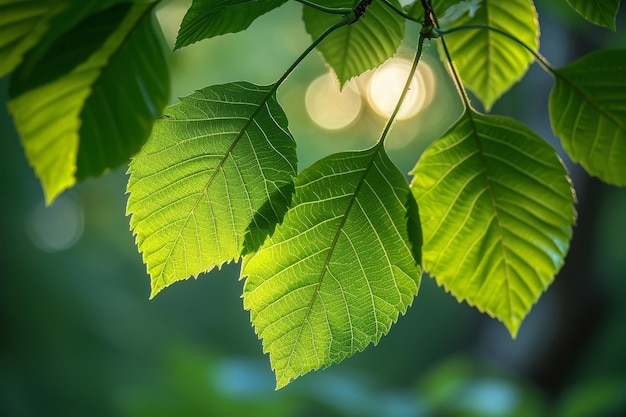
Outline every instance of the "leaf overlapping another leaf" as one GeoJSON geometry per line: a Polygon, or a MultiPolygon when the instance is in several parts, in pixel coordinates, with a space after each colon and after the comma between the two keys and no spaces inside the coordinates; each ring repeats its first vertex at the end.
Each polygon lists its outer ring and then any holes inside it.
{"type": "MultiPolygon", "coordinates": [[[[453,60],[465,85],[476,94],[488,111],[494,102],[524,75],[534,58],[532,54],[507,37],[489,30],[469,30],[460,32],[451,33],[445,36],[453,60]]],[[[489,26],[510,33],[534,50],[538,50],[539,27],[535,9],[532,0],[513,0],[507,1],[483,0],[481,5],[474,10],[474,14],[466,13],[454,22],[454,26],[471,25],[489,26]]]]}
{"type": "Polygon", "coordinates": [[[503,322],[514,338],[522,321],[541,294],[549,285],[562,265],[568,249],[575,217],[573,191],[563,166],[553,149],[525,126],[509,118],[482,115],[469,110],[446,134],[431,145],[421,157],[413,172],[414,178],[411,188],[419,204],[424,236],[424,268],[459,300],[463,300],[503,322]]]}
{"type": "MultiPolygon", "coordinates": [[[[355,23],[344,27],[332,34],[317,47],[324,59],[333,70],[342,86],[350,79],[378,66],[395,54],[399,47],[404,36],[405,26],[405,19],[379,1],[374,1],[367,8],[364,16],[355,23]]],[[[307,32],[315,39],[338,20],[336,15],[321,12],[312,8],[305,7],[303,11],[303,19],[305,23],[307,32]]],[[[328,7],[353,7],[352,0],[323,0],[318,3],[328,7]]],[[[398,0],[390,0],[393,4],[400,8],[398,0]]]]}
{"type": "Polygon", "coordinates": [[[564,148],[573,160],[580,163],[590,174],[598,177],[607,183],[622,186],[626,184],[626,49],[594,52],[566,66],[555,71],[556,82],[550,97],[549,108],[552,127],[556,135],[560,137],[564,148]]]}
{"type": "Polygon", "coordinates": [[[577,12],[588,21],[615,31],[615,20],[620,4],[620,0],[567,0],[568,4],[577,12]]]}
{"type": "Polygon", "coordinates": [[[0,0],[0,77],[10,72],[22,61],[23,55],[35,45],[48,29],[50,19],[64,8],[67,4],[54,0],[0,0]]]}
{"type": "Polygon", "coordinates": [[[11,79],[9,108],[12,113],[28,159],[42,183],[48,204],[65,189],[73,186],[76,180],[114,168],[127,161],[147,139],[153,120],[161,112],[167,101],[169,93],[169,76],[162,47],[163,43],[150,11],[153,6],[146,4],[119,4],[92,15],[59,37],[55,43],[40,56],[29,57],[14,72],[11,79]],[[104,135],[110,129],[113,133],[104,135]]]}
{"type": "Polygon", "coordinates": [[[421,238],[417,208],[404,177],[388,158],[380,145],[366,151],[340,153],[324,158],[303,171],[296,179],[294,201],[283,222],[257,252],[245,257],[241,276],[247,276],[244,287],[244,307],[251,311],[251,319],[275,370],[278,389],[304,373],[338,362],[378,341],[411,303],[418,290],[421,275],[420,260],[421,238]]]}
{"type": "Polygon", "coordinates": [[[297,162],[295,143],[288,130],[288,122],[270,87],[241,82],[209,87],[181,99],[181,103],[168,107],[163,117],[155,123],[150,139],[130,163],[128,213],[133,215],[130,223],[152,281],[152,296],[168,285],[220,266],[226,262],[239,259],[243,252],[255,250],[284,214],[290,202],[297,162]]]}

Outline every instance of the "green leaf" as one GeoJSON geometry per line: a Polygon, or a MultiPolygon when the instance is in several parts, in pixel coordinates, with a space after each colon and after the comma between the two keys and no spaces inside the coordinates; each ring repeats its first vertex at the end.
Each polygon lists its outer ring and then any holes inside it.
{"type": "Polygon", "coordinates": [[[4,76],[15,68],[22,61],[23,55],[35,45],[48,30],[50,19],[65,7],[66,3],[54,0],[0,0],[0,77],[4,76]]]}
{"type": "Polygon", "coordinates": [[[568,248],[575,219],[573,191],[563,166],[554,150],[525,126],[509,118],[483,115],[468,110],[453,127],[424,152],[414,170],[411,188],[419,205],[424,237],[424,268],[460,301],[465,301],[501,321],[515,337],[524,318],[561,267],[568,248]]]}
{"type": "MultiPolygon", "coordinates": [[[[330,35],[317,47],[326,61],[336,74],[342,87],[349,79],[378,66],[395,54],[403,39],[405,27],[405,19],[379,1],[374,1],[366,10],[365,15],[355,23],[342,27],[330,35]]],[[[315,39],[329,27],[338,21],[338,16],[322,12],[306,6],[303,12],[303,19],[305,23],[307,32],[315,39]]],[[[325,0],[318,3],[330,7],[352,7],[352,2],[348,0],[325,0]]],[[[390,1],[400,8],[397,0],[390,1]]]]}
{"type": "Polygon", "coordinates": [[[162,110],[168,99],[168,74],[162,47],[162,37],[157,35],[150,5],[121,4],[91,15],[59,38],[33,65],[28,59],[16,69],[11,79],[9,105],[29,161],[42,183],[48,204],[64,190],[88,175],[96,175],[125,163],[148,137],[153,120],[162,110]]]}
{"type": "Polygon", "coordinates": [[[252,22],[260,16],[284,4],[287,0],[266,0],[262,1],[252,0],[194,0],[182,21],[176,41],[175,50],[204,39],[228,33],[234,33],[244,30],[249,27],[252,22]]]}
{"type": "MultiPolygon", "coordinates": [[[[445,36],[453,60],[465,85],[476,94],[488,111],[494,102],[525,74],[529,65],[534,59],[533,55],[511,39],[489,30],[466,30],[449,34],[445,36]]],[[[507,1],[485,0],[472,17],[469,13],[463,15],[456,21],[454,26],[471,25],[487,25],[512,34],[534,50],[538,49],[539,30],[536,12],[531,0],[513,0],[507,1]]]]}
{"type": "Polygon", "coordinates": [[[131,156],[137,153],[149,137],[154,121],[162,112],[169,98],[170,79],[165,52],[165,43],[154,14],[146,17],[112,59],[107,68],[93,85],[91,94],[85,103],[81,115],[82,123],[79,131],[80,143],[77,159],[76,179],[82,180],[90,176],[97,176],[112,168],[126,164],[131,156]]]}
{"type": "Polygon", "coordinates": [[[143,148],[131,161],[127,213],[132,215],[130,224],[151,278],[153,297],[166,286],[238,259],[245,252],[255,250],[285,213],[290,202],[297,161],[294,141],[287,129],[288,122],[270,86],[263,87],[244,82],[209,87],[181,99],[181,103],[168,107],[164,116],[155,123],[151,137],[143,148]]]}
{"type": "Polygon", "coordinates": [[[342,360],[378,341],[411,303],[418,290],[421,275],[420,260],[421,238],[417,208],[404,177],[388,158],[380,145],[365,151],[340,153],[324,158],[303,171],[296,179],[294,201],[283,222],[257,252],[245,258],[241,275],[246,277],[243,296],[245,308],[251,310],[251,319],[269,357],[277,379],[277,389],[299,376],[342,360]]]}
{"type": "Polygon", "coordinates": [[[549,108],[552,127],[556,135],[560,137],[564,148],[573,160],[580,163],[590,174],[598,177],[608,183],[621,186],[626,185],[626,93],[626,50],[606,50],[592,53],[556,71],[555,76],[556,80],[554,88],[550,95],[549,108]]]}
{"type": "Polygon", "coordinates": [[[620,0],[567,0],[569,5],[584,18],[590,22],[610,29],[614,31],[616,30],[615,23],[616,17],[620,4],[620,0]]]}

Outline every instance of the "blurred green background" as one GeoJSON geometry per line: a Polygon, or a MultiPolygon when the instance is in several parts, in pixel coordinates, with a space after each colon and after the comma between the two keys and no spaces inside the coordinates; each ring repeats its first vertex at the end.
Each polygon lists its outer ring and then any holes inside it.
{"type": "MultiPolygon", "coordinates": [[[[268,360],[242,306],[238,264],[174,285],[149,302],[149,280],[125,218],[125,168],[82,183],[64,194],[50,207],[44,208],[41,187],[27,163],[6,108],[7,78],[0,80],[0,179],[0,416],[397,416],[625,416],[626,408],[626,190],[609,187],[585,175],[564,156],[577,190],[579,219],[565,267],[522,326],[517,340],[512,341],[503,326],[464,304],[459,304],[426,275],[414,304],[382,341],[340,364],[306,375],[276,393],[268,360]]],[[[300,18],[300,4],[291,2],[258,20],[245,32],[204,41],[171,54],[172,100],[208,85],[241,80],[264,84],[273,83],[310,42],[300,18]]],[[[366,148],[376,140],[384,122],[363,99],[361,111],[349,126],[336,130],[325,130],[313,121],[304,102],[308,85],[328,71],[317,53],[307,58],[279,91],[279,98],[290,120],[290,128],[297,142],[301,169],[320,157],[342,150],[366,148]]],[[[390,155],[404,173],[412,168],[423,149],[459,117],[461,106],[432,45],[424,59],[435,77],[425,85],[433,100],[414,117],[397,123],[388,142],[390,155]]],[[[542,31],[542,53],[558,67],[597,47],[626,47],[626,15],[621,10],[617,35],[582,21],[563,1],[537,1],[542,31]]],[[[523,121],[558,148],[547,119],[547,100],[553,80],[535,64],[521,83],[515,86],[492,110],[523,121]]],[[[170,45],[189,1],[168,1],[158,13],[170,45]]],[[[406,40],[407,51],[414,46],[419,28],[412,25],[406,40]]]]}

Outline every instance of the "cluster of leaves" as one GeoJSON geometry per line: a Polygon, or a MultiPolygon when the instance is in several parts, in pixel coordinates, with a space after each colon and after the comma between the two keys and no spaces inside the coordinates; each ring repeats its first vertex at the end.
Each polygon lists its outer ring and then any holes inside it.
{"type": "MultiPolygon", "coordinates": [[[[514,338],[523,320],[563,264],[575,220],[574,193],[565,170],[554,149],[524,125],[509,118],[479,113],[471,105],[464,88],[471,90],[487,111],[536,61],[556,79],[549,103],[552,128],[573,160],[609,184],[626,186],[626,50],[598,51],[557,70],[538,54],[539,23],[532,0],[466,0],[418,1],[404,8],[395,0],[302,0],[304,26],[315,41],[274,84],[262,87],[244,81],[206,87],[166,108],[169,81],[163,42],[153,16],[156,2],[135,0],[0,0],[0,77],[10,73],[9,106],[28,159],[40,179],[48,202],[77,181],[126,163],[131,156],[128,209],[131,227],[151,278],[153,296],[172,283],[242,259],[243,301],[276,373],[278,388],[306,372],[338,362],[380,339],[417,296],[423,267],[450,293],[503,322],[514,338]],[[459,120],[424,152],[413,170],[410,184],[385,153],[384,142],[396,113],[391,117],[375,147],[330,155],[298,172],[295,142],[275,93],[283,81],[314,48],[319,51],[342,84],[393,57],[403,39],[407,22],[423,24],[412,72],[419,63],[423,42],[437,42],[466,108],[459,120]]],[[[282,5],[287,0],[194,0],[180,27],[175,48],[223,34],[245,30],[258,17],[282,5]]],[[[567,0],[588,21],[613,29],[619,1],[567,0]]]]}

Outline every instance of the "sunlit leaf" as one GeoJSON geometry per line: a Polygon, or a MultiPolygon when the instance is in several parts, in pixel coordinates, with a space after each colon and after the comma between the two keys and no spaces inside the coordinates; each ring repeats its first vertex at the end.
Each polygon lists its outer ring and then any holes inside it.
{"type": "Polygon", "coordinates": [[[168,98],[168,74],[162,47],[162,39],[156,32],[150,5],[120,4],[90,16],[58,39],[34,65],[27,60],[16,69],[11,79],[9,105],[29,161],[42,183],[48,203],[77,180],[90,175],[96,175],[125,163],[148,137],[153,119],[160,114],[168,98]]]}
{"type": "Polygon", "coordinates": [[[284,4],[287,0],[266,0],[262,1],[252,0],[194,0],[182,21],[175,45],[175,49],[181,48],[201,40],[228,33],[234,33],[244,30],[249,27],[252,22],[260,16],[284,4]]]}
{"type": "MultiPolygon", "coordinates": [[[[482,102],[486,109],[490,109],[494,102],[524,75],[529,65],[534,59],[533,55],[517,43],[502,35],[488,30],[466,30],[449,34],[445,36],[451,55],[464,83],[482,102]]],[[[534,50],[538,49],[539,28],[536,13],[531,0],[513,0],[507,1],[483,0],[482,4],[475,11],[473,17],[467,12],[454,22],[454,26],[471,25],[490,26],[512,34],[534,50]]]]}
{"type": "Polygon", "coordinates": [[[549,108],[552,127],[556,135],[560,137],[565,149],[574,162],[578,162],[592,175],[596,176],[608,183],[622,186],[626,185],[626,50],[606,50],[592,53],[564,67],[557,70],[555,85],[550,97],[549,108]]]}
{"type": "Polygon", "coordinates": [[[35,45],[48,30],[49,20],[66,6],[65,2],[54,0],[0,0],[0,78],[11,71],[22,61],[24,54],[35,45]]]}
{"type": "Polygon", "coordinates": [[[615,20],[620,4],[620,0],[567,0],[571,7],[579,13],[583,17],[590,22],[610,29],[614,31],[615,29],[615,20]]]}
{"type": "Polygon", "coordinates": [[[287,120],[269,87],[260,87],[245,82],[208,87],[182,99],[181,103],[168,107],[164,116],[155,123],[150,139],[130,163],[128,213],[132,214],[131,226],[151,278],[153,296],[168,285],[220,266],[226,262],[239,259],[243,252],[255,250],[283,215],[290,203],[297,161],[294,141],[287,129],[287,120]]]}
{"type": "Polygon", "coordinates": [[[521,323],[541,294],[547,288],[562,265],[568,249],[575,217],[573,192],[564,168],[554,150],[525,126],[511,119],[497,116],[486,116],[468,110],[452,128],[425,151],[412,173],[415,177],[410,186],[419,205],[424,237],[424,268],[460,301],[465,301],[503,322],[514,338],[521,323]]]}
{"type": "Polygon", "coordinates": [[[421,237],[416,206],[404,177],[388,158],[380,146],[365,151],[336,154],[315,163],[296,178],[294,201],[283,222],[257,252],[245,258],[241,276],[247,276],[244,288],[244,308],[251,310],[251,320],[268,353],[280,388],[296,377],[342,360],[378,341],[411,303],[418,290],[421,275],[420,260],[421,237]]]}
{"type": "MultiPolygon", "coordinates": [[[[349,79],[378,66],[395,54],[404,37],[405,23],[404,19],[380,1],[374,1],[366,10],[365,15],[355,23],[338,29],[320,44],[317,48],[338,77],[340,84],[344,85],[349,79]]],[[[314,39],[339,20],[337,15],[321,12],[309,7],[304,7],[303,16],[307,31],[314,39]]],[[[318,3],[331,7],[352,7],[352,2],[348,0],[323,0],[318,3]]],[[[396,0],[391,0],[392,3],[400,7],[396,0]]]]}

